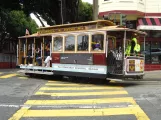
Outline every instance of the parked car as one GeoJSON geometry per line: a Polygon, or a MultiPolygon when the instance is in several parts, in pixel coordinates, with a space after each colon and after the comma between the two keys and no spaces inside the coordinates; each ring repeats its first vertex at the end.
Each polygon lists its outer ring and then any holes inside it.
{"type": "Polygon", "coordinates": [[[151,50],[140,52],[143,54],[148,55],[152,54],[150,55],[161,55],[161,48],[152,48],[151,50]],[[151,52],[151,53],[150,54],[150,52],[151,52]]]}

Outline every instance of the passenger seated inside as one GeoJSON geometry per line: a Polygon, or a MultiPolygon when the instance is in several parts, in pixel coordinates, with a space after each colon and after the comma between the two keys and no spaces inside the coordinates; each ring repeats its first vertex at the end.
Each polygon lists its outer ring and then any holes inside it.
{"type": "Polygon", "coordinates": [[[92,43],[91,41],[92,45],[92,50],[95,51],[102,51],[103,50],[104,40],[104,35],[102,34],[96,34],[92,35],[92,43]]]}
{"type": "Polygon", "coordinates": [[[43,65],[42,64],[41,51],[39,47],[38,47],[35,52],[36,56],[36,61],[38,65],[39,66],[43,65]]]}
{"type": "Polygon", "coordinates": [[[99,39],[98,42],[92,42],[92,49],[95,51],[101,51],[101,43],[99,39]]]}
{"type": "Polygon", "coordinates": [[[95,47],[94,51],[101,51],[101,44],[99,39],[98,41],[95,45],[95,47]]]}
{"type": "Polygon", "coordinates": [[[49,56],[48,55],[44,62],[45,63],[45,67],[50,67],[50,60],[53,59],[49,56]]]}
{"type": "Polygon", "coordinates": [[[50,43],[46,44],[45,49],[45,57],[50,56],[50,44],[48,44],[50,43]]]}

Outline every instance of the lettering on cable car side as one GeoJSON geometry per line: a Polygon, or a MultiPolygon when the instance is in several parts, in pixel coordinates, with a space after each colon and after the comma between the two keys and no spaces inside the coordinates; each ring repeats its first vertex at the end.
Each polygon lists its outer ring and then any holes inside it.
{"type": "Polygon", "coordinates": [[[87,28],[84,26],[79,26],[81,27],[77,27],[63,28],[58,28],[60,29],[56,28],[52,28],[44,29],[40,29],[39,32],[41,34],[52,33],[61,32],[74,31],[80,30],[84,30],[87,28]]]}
{"type": "Polygon", "coordinates": [[[92,65],[79,65],[65,64],[57,64],[53,63],[52,66],[53,70],[60,71],[75,72],[91,73],[102,74],[106,74],[107,70],[107,66],[92,65]]]}

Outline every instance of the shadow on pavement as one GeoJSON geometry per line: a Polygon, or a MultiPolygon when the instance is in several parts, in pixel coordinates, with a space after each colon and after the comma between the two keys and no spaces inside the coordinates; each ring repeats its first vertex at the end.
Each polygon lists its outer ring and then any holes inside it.
{"type": "Polygon", "coordinates": [[[102,79],[95,79],[91,78],[75,77],[69,77],[55,76],[39,75],[35,75],[37,76],[31,76],[31,78],[38,78],[37,80],[41,79],[42,81],[42,79],[48,81],[50,80],[51,81],[63,82],[65,84],[76,83],[76,84],[78,83],[84,85],[84,84],[88,85],[89,84],[101,86],[118,86],[127,87],[139,85],[137,82],[131,82],[133,83],[129,82],[124,82],[126,81],[120,82],[112,82],[114,81],[110,82],[109,81],[102,79]]]}

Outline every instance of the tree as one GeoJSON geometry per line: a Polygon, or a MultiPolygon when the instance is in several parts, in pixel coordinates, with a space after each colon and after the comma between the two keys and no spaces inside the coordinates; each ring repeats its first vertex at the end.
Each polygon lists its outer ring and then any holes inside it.
{"type": "Polygon", "coordinates": [[[78,15],[78,21],[80,22],[91,21],[92,19],[93,12],[92,5],[91,4],[86,2],[82,2],[82,0],[80,0],[79,4],[78,15]]]}
{"type": "Polygon", "coordinates": [[[69,22],[72,23],[77,21],[78,11],[79,0],[23,0],[22,5],[23,3],[23,11],[27,14],[34,13],[37,18],[38,18],[42,25],[43,27],[44,25],[41,19],[39,18],[42,18],[50,25],[60,24],[69,22]]]}
{"type": "Polygon", "coordinates": [[[7,31],[9,32],[12,37],[16,37],[25,35],[25,30],[27,29],[29,30],[31,34],[36,32],[38,30],[36,30],[38,26],[36,25],[35,21],[31,19],[32,18],[26,16],[23,11],[11,11],[9,14],[8,25],[7,23],[8,27],[7,25],[7,31]],[[16,32],[13,32],[14,31],[16,32]]]}
{"type": "Polygon", "coordinates": [[[15,40],[13,39],[17,40],[17,37],[22,36],[26,35],[25,34],[25,30],[27,29],[32,33],[36,32],[37,25],[36,25],[35,21],[34,21],[30,18],[25,15],[23,11],[11,11],[1,8],[0,9],[0,53],[3,50],[4,46],[7,41],[8,40],[12,40],[10,39],[15,40]]]}
{"type": "Polygon", "coordinates": [[[0,1],[0,7],[2,7],[11,10],[23,10],[26,15],[28,16],[31,14],[29,13],[34,13],[37,18],[38,18],[42,25],[43,27],[44,25],[41,19],[42,18],[50,25],[60,24],[70,22],[70,23],[77,22],[78,18],[78,9],[79,1],[81,0],[6,0],[4,1],[0,1]],[[63,19],[62,17],[63,15],[63,19]]]}

